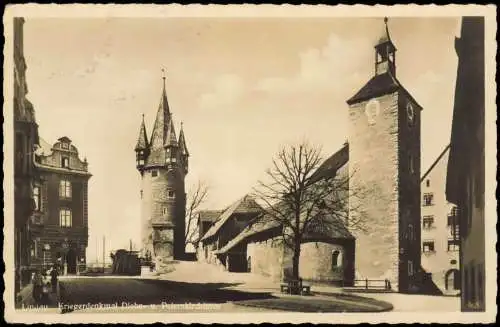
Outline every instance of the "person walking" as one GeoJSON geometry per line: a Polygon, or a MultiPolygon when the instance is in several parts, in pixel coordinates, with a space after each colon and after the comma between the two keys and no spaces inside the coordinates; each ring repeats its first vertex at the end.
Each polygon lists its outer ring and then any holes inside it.
{"type": "Polygon", "coordinates": [[[55,293],[57,292],[57,288],[58,278],[59,273],[58,272],[57,266],[55,263],[50,273],[51,277],[51,280],[52,292],[55,293]]]}
{"type": "Polygon", "coordinates": [[[33,276],[32,281],[33,288],[32,293],[34,299],[36,303],[40,303],[42,299],[43,295],[43,278],[41,273],[38,269],[34,272],[33,276]]]}

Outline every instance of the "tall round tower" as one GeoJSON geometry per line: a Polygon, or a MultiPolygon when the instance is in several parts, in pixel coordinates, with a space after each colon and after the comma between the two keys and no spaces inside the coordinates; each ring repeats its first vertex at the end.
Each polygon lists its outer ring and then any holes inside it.
{"type": "Polygon", "coordinates": [[[182,258],[185,252],[185,213],[186,199],[184,178],[188,172],[188,153],[182,128],[178,140],[175,131],[172,115],[169,109],[165,86],[165,77],[163,77],[163,90],[159,107],[150,140],[148,142],[144,118],[141,124],[138,141],[135,149],[137,168],[141,175],[141,227],[142,249],[145,253],[149,253],[153,258],[165,260],[182,258]]]}

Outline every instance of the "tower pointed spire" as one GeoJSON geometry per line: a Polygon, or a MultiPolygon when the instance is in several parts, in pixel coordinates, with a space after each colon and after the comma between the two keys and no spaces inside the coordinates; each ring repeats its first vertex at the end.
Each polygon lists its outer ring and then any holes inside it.
{"type": "Polygon", "coordinates": [[[168,128],[165,142],[165,146],[177,146],[177,139],[174,126],[172,117],[170,117],[168,124],[168,128]]]}
{"type": "Polygon", "coordinates": [[[139,134],[137,143],[135,149],[137,151],[144,150],[148,147],[148,143],[146,129],[144,119],[144,114],[142,114],[142,122],[141,122],[139,134]]]}
{"type": "Polygon", "coordinates": [[[181,154],[185,156],[189,156],[189,153],[186,145],[184,133],[183,126],[183,122],[181,122],[181,127],[180,132],[179,139],[178,143],[181,151],[181,154]]]}

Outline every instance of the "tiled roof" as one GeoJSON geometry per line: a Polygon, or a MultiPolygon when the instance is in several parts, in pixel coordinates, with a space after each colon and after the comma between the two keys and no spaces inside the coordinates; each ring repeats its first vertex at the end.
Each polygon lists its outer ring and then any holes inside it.
{"type": "Polygon", "coordinates": [[[420,109],[421,107],[417,102],[411,95],[402,85],[390,72],[383,73],[385,74],[376,75],[369,80],[354,96],[347,100],[347,104],[351,105],[357,103],[364,101],[397,91],[398,90],[403,91],[420,109]]]}
{"type": "Polygon", "coordinates": [[[429,168],[421,178],[421,181],[422,183],[427,176],[437,164],[444,156],[448,151],[450,148],[450,144],[448,144],[442,152],[437,158],[431,165],[429,168]]]}
{"type": "Polygon", "coordinates": [[[179,139],[178,143],[181,150],[181,153],[184,155],[189,156],[189,152],[187,148],[185,138],[183,128],[181,123],[181,128],[180,132],[179,139]]]}
{"type": "Polygon", "coordinates": [[[247,226],[244,230],[229,242],[223,247],[215,252],[221,254],[227,252],[239,244],[243,241],[248,240],[250,237],[269,230],[274,229],[280,228],[280,224],[275,220],[267,219],[265,215],[257,217],[256,221],[247,226]]]}
{"type": "Polygon", "coordinates": [[[258,204],[255,201],[251,196],[247,195],[235,202],[222,213],[217,221],[205,234],[201,239],[201,241],[205,240],[217,234],[221,227],[231,218],[233,214],[238,213],[255,213],[257,214],[263,211],[262,207],[258,204]]]}
{"type": "Polygon", "coordinates": [[[148,143],[146,129],[144,121],[144,116],[143,116],[140,128],[138,140],[135,148],[136,152],[138,150],[143,150],[147,148],[148,147],[148,143]]]}
{"type": "Polygon", "coordinates": [[[167,133],[165,141],[165,145],[173,146],[177,146],[177,139],[172,116],[170,116],[170,120],[169,118],[167,133]]]}
{"type": "Polygon", "coordinates": [[[215,222],[220,216],[223,212],[223,210],[201,210],[203,211],[198,211],[198,219],[202,221],[204,221],[215,222]]]}
{"type": "Polygon", "coordinates": [[[52,152],[52,145],[50,144],[42,138],[39,138],[39,146],[35,152],[36,155],[41,156],[47,156],[51,154],[52,152]]]}
{"type": "Polygon", "coordinates": [[[323,162],[319,168],[314,172],[311,178],[316,181],[322,178],[329,177],[334,177],[339,169],[344,166],[348,162],[349,158],[349,144],[346,142],[340,150],[336,152],[323,162]]]}

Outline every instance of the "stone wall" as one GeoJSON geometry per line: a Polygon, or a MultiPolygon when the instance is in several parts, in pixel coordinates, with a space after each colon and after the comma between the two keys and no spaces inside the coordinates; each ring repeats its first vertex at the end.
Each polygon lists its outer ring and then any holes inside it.
{"type": "Polygon", "coordinates": [[[172,232],[161,231],[162,239],[166,245],[164,246],[171,247],[167,244],[172,244],[172,249],[163,251],[159,249],[157,252],[166,255],[171,252],[171,256],[180,257],[184,252],[185,245],[184,236],[185,221],[184,221],[186,197],[184,187],[184,174],[177,169],[169,170],[163,167],[146,169],[142,177],[141,191],[142,191],[141,207],[142,223],[142,229],[141,233],[144,250],[148,250],[153,253],[152,241],[153,231],[152,223],[163,223],[171,228],[172,232]],[[157,176],[152,176],[154,171],[157,176]]]}
{"type": "Polygon", "coordinates": [[[349,213],[350,217],[360,217],[363,221],[364,232],[358,229],[352,231],[356,239],[356,278],[383,279],[389,279],[394,289],[398,289],[399,261],[398,251],[399,243],[399,236],[398,177],[399,173],[398,142],[398,92],[379,97],[379,114],[373,118],[375,123],[370,123],[365,111],[367,101],[351,105],[349,109],[350,130],[349,135],[349,164],[350,186],[351,192],[358,194],[349,200],[350,209],[349,213]]]}
{"type": "Polygon", "coordinates": [[[279,239],[275,239],[273,244],[273,239],[269,239],[266,241],[249,243],[247,246],[247,260],[250,258],[251,273],[257,274],[272,278],[274,280],[280,280],[282,275],[282,267],[283,249],[279,242],[279,239]]]}

